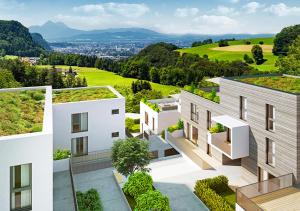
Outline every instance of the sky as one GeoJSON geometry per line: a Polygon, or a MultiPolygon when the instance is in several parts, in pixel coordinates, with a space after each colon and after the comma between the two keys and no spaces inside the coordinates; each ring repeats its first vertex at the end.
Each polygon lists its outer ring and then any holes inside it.
{"type": "Polygon", "coordinates": [[[7,20],[17,20],[27,27],[33,25],[40,25],[49,20],[57,22],[62,22],[70,27],[84,30],[114,28],[141,27],[155,30],[163,33],[176,34],[229,34],[248,33],[252,34],[265,33],[277,33],[284,27],[296,24],[300,24],[300,0],[258,0],[254,1],[248,0],[143,0],[0,0],[0,19],[7,20]]]}

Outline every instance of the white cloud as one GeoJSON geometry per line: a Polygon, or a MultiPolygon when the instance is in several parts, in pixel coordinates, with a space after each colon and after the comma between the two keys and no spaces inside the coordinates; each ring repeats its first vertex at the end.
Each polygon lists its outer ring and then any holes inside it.
{"type": "Polygon", "coordinates": [[[186,17],[194,16],[198,14],[199,13],[199,9],[197,8],[177,8],[175,12],[175,16],[183,18],[186,17]]]}
{"type": "Polygon", "coordinates": [[[236,15],[237,13],[234,8],[228,7],[221,5],[217,7],[214,11],[215,11],[220,14],[225,15],[236,15]]]}
{"type": "Polygon", "coordinates": [[[256,13],[257,10],[263,7],[263,5],[257,2],[250,2],[243,6],[243,7],[246,11],[246,13],[251,14],[256,13]]]}
{"type": "Polygon", "coordinates": [[[150,10],[147,5],[143,4],[135,4],[119,3],[109,2],[111,3],[96,4],[92,4],[84,5],[72,8],[74,9],[72,10],[76,12],[95,13],[103,15],[118,15],[129,18],[137,18],[142,16],[148,12],[150,11],[150,10]]]}
{"type": "Polygon", "coordinates": [[[195,22],[200,24],[213,25],[217,25],[221,27],[224,26],[234,26],[238,24],[239,23],[235,20],[229,17],[225,16],[207,15],[201,15],[203,16],[199,16],[194,19],[195,22]]]}
{"type": "Polygon", "coordinates": [[[269,12],[275,15],[280,16],[289,16],[296,15],[300,16],[300,7],[288,7],[286,4],[282,3],[277,3],[279,4],[274,4],[264,10],[264,11],[269,12]]]}
{"type": "Polygon", "coordinates": [[[239,3],[239,0],[230,0],[230,2],[236,4],[234,3],[239,3]]]}

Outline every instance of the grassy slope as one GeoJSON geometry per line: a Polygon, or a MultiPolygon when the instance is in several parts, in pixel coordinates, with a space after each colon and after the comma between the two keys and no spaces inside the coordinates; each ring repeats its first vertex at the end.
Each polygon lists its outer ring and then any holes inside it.
{"type": "MultiPolygon", "coordinates": [[[[84,77],[86,78],[89,86],[101,86],[108,85],[112,86],[119,85],[131,86],[132,81],[135,81],[136,79],[129,78],[125,78],[114,73],[102,70],[96,69],[98,68],[77,67],[71,67],[79,73],[79,76],[84,77]]],[[[167,96],[171,93],[172,94],[175,90],[179,90],[177,87],[173,86],[163,85],[155,83],[151,83],[152,88],[154,89],[162,92],[163,96],[167,96]]],[[[59,68],[68,69],[69,67],[67,66],[55,66],[59,68]]],[[[44,67],[46,66],[41,66],[44,67]]]]}
{"type": "MultiPolygon", "coordinates": [[[[207,54],[211,60],[226,60],[230,61],[237,60],[243,60],[244,54],[246,53],[250,56],[251,56],[251,52],[239,52],[219,51],[211,50],[211,48],[219,47],[218,46],[218,44],[214,43],[212,44],[206,45],[192,48],[180,49],[179,52],[184,53],[192,53],[197,54],[201,56],[207,54]]],[[[262,71],[272,70],[276,70],[275,63],[277,59],[278,58],[271,53],[264,53],[264,57],[268,60],[262,65],[251,65],[258,69],[262,71]]],[[[259,44],[260,41],[264,41],[264,44],[268,45],[272,45],[273,43],[274,38],[256,38],[254,39],[247,39],[252,42],[250,43],[253,44],[259,44]]],[[[242,45],[244,44],[244,40],[238,40],[236,41],[230,41],[229,44],[232,45],[242,45]]]]}

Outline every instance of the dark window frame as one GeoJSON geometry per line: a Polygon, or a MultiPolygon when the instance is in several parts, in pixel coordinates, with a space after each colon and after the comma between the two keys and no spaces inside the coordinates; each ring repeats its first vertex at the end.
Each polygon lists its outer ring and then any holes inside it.
{"type": "Polygon", "coordinates": [[[119,132],[112,132],[111,136],[112,138],[116,138],[120,137],[120,136],[119,132]],[[116,134],[118,135],[115,135],[116,134]]]}
{"type": "Polygon", "coordinates": [[[212,116],[211,111],[207,110],[207,130],[210,130],[212,123],[212,118],[211,120],[212,116]]]}
{"type": "Polygon", "coordinates": [[[119,113],[119,109],[113,109],[112,111],[112,115],[118,115],[119,113]]]}
{"type": "Polygon", "coordinates": [[[191,121],[196,122],[194,123],[198,123],[199,119],[199,113],[197,111],[197,105],[193,103],[191,103],[190,112],[191,117],[191,121]]]}
{"type": "Polygon", "coordinates": [[[276,110],[275,106],[268,104],[266,104],[266,130],[273,132],[275,131],[275,116],[274,118],[276,111],[276,110]]]}
{"type": "Polygon", "coordinates": [[[275,167],[276,163],[276,144],[274,140],[267,138],[266,139],[266,164],[272,167],[275,167]]]}
{"type": "Polygon", "coordinates": [[[145,111],[145,124],[149,126],[149,117],[148,112],[145,111]]]}
{"type": "Polygon", "coordinates": [[[88,123],[89,117],[88,112],[83,112],[81,113],[77,113],[71,114],[71,133],[75,133],[86,132],[88,131],[89,124],[88,123]],[[82,114],[87,114],[87,129],[85,130],[83,130],[81,129],[82,125],[81,127],[81,122],[82,114]],[[78,131],[76,130],[74,130],[74,117],[75,115],[79,115],[79,127],[78,131]]]}

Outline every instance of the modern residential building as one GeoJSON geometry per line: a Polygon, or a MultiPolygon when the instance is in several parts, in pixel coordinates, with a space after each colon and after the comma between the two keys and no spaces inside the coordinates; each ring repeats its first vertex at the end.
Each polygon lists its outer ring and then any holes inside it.
{"type": "Polygon", "coordinates": [[[155,100],[141,101],[140,104],[140,130],[142,134],[150,135],[153,134],[159,134],[170,126],[176,124],[180,118],[180,110],[181,108],[179,99],[179,95],[174,95],[170,98],[160,99],[155,100]]]}
{"type": "Polygon", "coordinates": [[[109,150],[112,146],[114,140],[125,138],[125,98],[114,89],[108,86],[109,87],[99,87],[77,88],[57,90],[53,91],[53,123],[54,132],[53,137],[54,149],[70,149],[73,156],[78,156],[85,155],[91,152],[95,152],[103,150],[109,150]]]}
{"type": "Polygon", "coordinates": [[[1,108],[0,131],[0,167],[1,171],[0,176],[0,210],[6,211],[13,210],[29,210],[38,211],[42,210],[49,211],[53,211],[53,149],[52,110],[52,92],[51,87],[36,87],[33,88],[0,89],[1,108]]]}
{"type": "Polygon", "coordinates": [[[292,173],[294,179],[298,184],[300,180],[300,140],[299,136],[300,130],[300,118],[299,114],[300,108],[300,92],[299,85],[300,78],[288,76],[268,76],[242,78],[221,78],[220,81],[219,103],[206,99],[196,94],[186,91],[181,91],[181,118],[184,122],[185,130],[185,137],[209,155],[224,163],[234,163],[239,164],[248,170],[257,175],[259,181],[261,181],[292,173]]]}

